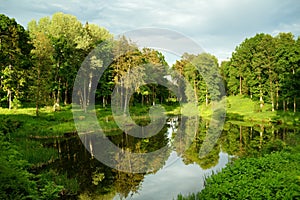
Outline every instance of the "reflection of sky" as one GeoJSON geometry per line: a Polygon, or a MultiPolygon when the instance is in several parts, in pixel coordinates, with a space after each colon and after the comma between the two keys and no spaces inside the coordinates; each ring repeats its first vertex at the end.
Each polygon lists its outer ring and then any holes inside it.
{"type": "MultiPolygon", "coordinates": [[[[154,174],[150,174],[146,175],[144,179],[138,192],[127,198],[127,199],[154,200],[160,199],[169,200],[176,199],[177,195],[180,193],[184,195],[188,195],[190,193],[197,192],[203,189],[204,178],[212,173],[212,171],[217,172],[227,164],[230,156],[226,153],[220,152],[218,164],[210,169],[204,170],[197,164],[193,164],[185,165],[181,157],[179,157],[175,151],[172,151],[164,167],[160,170],[154,174]]],[[[167,132],[169,140],[171,139],[172,131],[172,127],[170,127],[167,132]]],[[[113,199],[119,199],[118,195],[113,199]]]]}
{"type": "MultiPolygon", "coordinates": [[[[219,160],[217,165],[212,168],[207,170],[203,170],[200,166],[196,164],[192,164],[186,165],[183,163],[182,158],[177,159],[173,164],[160,170],[155,174],[146,175],[142,184],[141,188],[138,192],[127,199],[137,199],[148,200],[167,199],[165,200],[176,198],[179,193],[186,195],[190,193],[197,192],[203,189],[204,177],[211,173],[213,171],[217,171],[224,167],[228,161],[228,154],[221,152],[219,155],[219,160]]],[[[172,160],[176,159],[177,155],[173,150],[167,162],[171,159],[172,160]]]]}

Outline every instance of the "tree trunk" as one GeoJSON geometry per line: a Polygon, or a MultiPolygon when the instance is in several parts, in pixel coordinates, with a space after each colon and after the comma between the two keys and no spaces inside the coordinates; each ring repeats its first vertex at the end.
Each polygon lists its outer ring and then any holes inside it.
{"type": "Polygon", "coordinates": [[[294,114],[296,111],[296,97],[294,97],[294,114]]]}
{"type": "Polygon", "coordinates": [[[11,110],[12,106],[12,93],[10,89],[8,89],[7,94],[8,98],[9,110],[11,110]]]}
{"type": "Polygon", "coordinates": [[[87,112],[87,103],[86,100],[87,102],[87,98],[86,83],[86,79],[84,79],[83,94],[83,106],[84,112],[87,112]]]}
{"type": "Polygon", "coordinates": [[[60,92],[61,86],[61,79],[59,76],[58,85],[58,89],[56,98],[56,102],[59,106],[60,101],[61,91],[60,92]]]}
{"type": "MultiPolygon", "coordinates": [[[[294,100],[293,104],[294,110],[294,114],[296,111],[296,98],[294,95],[294,98],[293,102],[294,100]]],[[[295,75],[295,69],[294,68],[292,69],[293,73],[292,71],[294,77],[295,75]]],[[[295,89],[295,88],[294,87],[294,89],[295,89]]]]}
{"type": "Polygon", "coordinates": [[[64,100],[64,105],[67,105],[68,103],[68,82],[66,82],[65,84],[65,88],[64,97],[65,95],[64,100]]]}
{"type": "Polygon", "coordinates": [[[36,99],[36,116],[39,116],[39,109],[40,93],[40,67],[38,64],[37,76],[38,75],[37,80],[37,84],[36,99]]]}
{"type": "Polygon", "coordinates": [[[126,93],[126,90],[125,90],[124,94],[125,92],[124,105],[124,112],[123,110],[125,116],[127,110],[125,109],[127,109],[127,105],[128,97],[127,98],[128,95],[126,93]]]}
{"type": "Polygon", "coordinates": [[[283,111],[285,112],[286,111],[286,107],[285,100],[283,100],[283,111]]]}
{"type": "Polygon", "coordinates": [[[89,82],[88,87],[87,102],[87,106],[91,105],[90,104],[90,100],[92,91],[92,80],[93,78],[92,71],[89,75],[89,82]]]}
{"type": "Polygon", "coordinates": [[[152,104],[154,107],[155,103],[155,98],[154,89],[154,85],[152,85],[152,104]]]}
{"type": "Polygon", "coordinates": [[[276,110],[280,109],[279,108],[279,90],[278,81],[276,81],[276,110]]]}
{"type": "MultiPolygon", "coordinates": [[[[274,112],[274,106],[275,108],[274,104],[274,100],[273,89],[272,81],[270,77],[269,79],[271,80],[269,80],[270,88],[270,95],[272,107],[272,112],[274,112]]],[[[271,74],[271,71],[269,67],[269,74],[271,74]]]]}
{"type": "Polygon", "coordinates": [[[260,134],[260,142],[259,149],[263,148],[262,147],[263,141],[263,129],[261,129],[260,134]]]}
{"type": "Polygon", "coordinates": [[[196,85],[196,81],[194,78],[194,93],[196,101],[197,104],[198,102],[197,89],[196,85]]]}
{"type": "Polygon", "coordinates": [[[242,95],[242,77],[240,75],[240,79],[239,77],[240,81],[239,87],[240,95],[242,95]]]}
{"type": "MultiPolygon", "coordinates": [[[[121,92],[120,99],[120,108],[123,109],[124,109],[123,105],[124,91],[124,85],[120,85],[122,86],[121,87],[120,90],[121,88],[120,94],[121,92]]],[[[122,82],[120,83],[122,84],[122,82]]]]}
{"type": "Polygon", "coordinates": [[[206,86],[206,106],[208,106],[208,88],[206,86]]]}
{"type": "Polygon", "coordinates": [[[106,107],[105,102],[105,96],[102,96],[102,107],[105,108],[106,107]]]}
{"type": "Polygon", "coordinates": [[[261,76],[259,76],[258,79],[259,79],[259,83],[260,95],[260,109],[262,112],[263,104],[263,96],[262,87],[261,80],[261,76]]]}
{"type": "MultiPolygon", "coordinates": [[[[12,106],[12,93],[11,89],[8,88],[7,93],[9,110],[11,110],[12,106]]],[[[12,70],[12,66],[10,63],[9,68],[10,72],[12,70]]]]}
{"type": "Polygon", "coordinates": [[[56,92],[54,91],[52,91],[52,96],[53,104],[57,103],[56,102],[56,92]]]}

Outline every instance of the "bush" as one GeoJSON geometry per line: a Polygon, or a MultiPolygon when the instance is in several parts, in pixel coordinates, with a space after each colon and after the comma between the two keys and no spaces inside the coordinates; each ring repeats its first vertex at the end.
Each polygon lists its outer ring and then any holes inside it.
{"type": "Polygon", "coordinates": [[[20,155],[15,146],[11,145],[9,141],[1,134],[0,137],[0,152],[1,150],[0,159],[0,164],[1,162],[0,169],[0,199],[22,199],[31,198],[37,195],[35,188],[36,188],[36,183],[32,179],[33,175],[29,173],[25,168],[28,167],[28,163],[24,160],[20,160],[21,155],[20,155]]]}
{"type": "Polygon", "coordinates": [[[55,185],[52,181],[44,181],[44,183],[38,186],[37,182],[40,183],[40,179],[33,174],[28,172],[27,170],[29,166],[28,161],[20,159],[22,156],[18,151],[16,146],[12,145],[9,141],[7,137],[0,133],[0,164],[0,199],[56,199],[62,188],[63,187],[55,185]]]}
{"type": "Polygon", "coordinates": [[[178,199],[254,199],[296,199],[300,197],[300,180],[299,176],[300,172],[300,153],[294,153],[282,152],[271,153],[259,158],[249,158],[239,159],[219,173],[214,175],[207,179],[205,189],[195,195],[195,194],[185,197],[179,194],[178,199]]]}

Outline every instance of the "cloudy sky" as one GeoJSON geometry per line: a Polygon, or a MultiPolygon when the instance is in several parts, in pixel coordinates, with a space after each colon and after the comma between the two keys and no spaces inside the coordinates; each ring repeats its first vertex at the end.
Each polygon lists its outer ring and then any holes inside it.
{"type": "Polygon", "coordinates": [[[297,38],[300,34],[300,1],[296,0],[185,0],[143,0],[88,0],[84,1],[80,0],[49,0],[45,1],[39,0],[0,0],[0,12],[10,17],[14,18],[25,27],[29,21],[46,16],[50,16],[56,12],[62,12],[74,15],[83,23],[87,21],[91,23],[95,23],[106,28],[111,32],[116,35],[138,28],[161,28],[176,31],[192,39],[198,44],[207,52],[214,54],[219,60],[223,60],[229,57],[234,49],[239,44],[247,37],[251,37],[258,33],[263,32],[275,35],[279,32],[292,32],[297,38]]]}

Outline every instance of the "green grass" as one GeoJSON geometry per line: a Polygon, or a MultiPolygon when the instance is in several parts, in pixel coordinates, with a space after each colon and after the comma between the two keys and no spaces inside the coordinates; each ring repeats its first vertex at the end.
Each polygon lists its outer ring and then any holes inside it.
{"type": "Polygon", "coordinates": [[[58,151],[52,148],[45,148],[41,143],[41,142],[28,139],[23,139],[14,142],[19,148],[21,150],[22,158],[30,163],[35,165],[36,166],[40,166],[46,163],[51,162],[58,158],[58,151]]]}
{"type": "MultiPolygon", "coordinates": [[[[290,111],[289,112],[277,111],[272,112],[270,103],[265,103],[262,110],[260,112],[259,102],[251,100],[251,99],[243,96],[237,95],[239,96],[232,96],[226,97],[226,119],[229,121],[245,121],[249,123],[253,122],[254,123],[274,123],[290,125],[300,125],[300,113],[298,112],[295,113],[290,111]]],[[[211,105],[207,106],[207,107],[203,104],[199,106],[200,115],[205,118],[210,118],[212,114],[211,105]]]]}
{"type": "Polygon", "coordinates": [[[296,152],[284,151],[269,154],[256,158],[257,157],[239,159],[229,165],[217,174],[213,175],[206,180],[205,189],[198,193],[187,196],[178,195],[178,200],[212,199],[296,199],[300,198],[300,151],[296,149],[296,152]]]}

